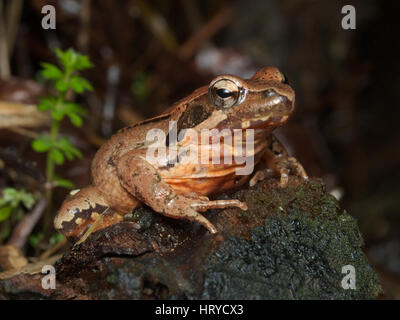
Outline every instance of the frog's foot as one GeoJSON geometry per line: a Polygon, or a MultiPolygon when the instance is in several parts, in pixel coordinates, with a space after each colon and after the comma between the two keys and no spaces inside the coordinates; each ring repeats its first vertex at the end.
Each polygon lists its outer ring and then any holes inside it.
{"type": "Polygon", "coordinates": [[[288,184],[289,178],[289,174],[298,176],[306,180],[308,179],[308,176],[302,165],[293,157],[289,156],[287,151],[278,139],[272,134],[271,134],[268,146],[265,151],[263,155],[264,165],[269,169],[256,172],[250,181],[250,186],[254,186],[258,182],[268,177],[275,176],[280,176],[280,186],[285,188],[288,184]]]}
{"type": "Polygon", "coordinates": [[[249,186],[251,187],[255,186],[258,182],[265,180],[265,179],[273,176],[273,173],[271,169],[265,169],[261,170],[258,170],[249,181],[249,186]]]}
{"type": "MultiPolygon", "coordinates": [[[[288,185],[289,177],[289,173],[300,177],[305,180],[308,180],[308,176],[302,165],[293,157],[287,157],[284,161],[280,160],[279,162],[275,163],[276,172],[280,178],[280,187],[284,188],[288,185]]],[[[270,169],[258,170],[251,179],[249,183],[251,187],[260,181],[273,176],[275,174],[274,170],[270,169]]]]}
{"type": "Polygon", "coordinates": [[[295,175],[300,177],[305,180],[308,180],[308,176],[305,170],[302,165],[298,162],[296,158],[292,157],[290,157],[289,156],[288,161],[290,165],[290,169],[295,175]]]}
{"type": "Polygon", "coordinates": [[[178,195],[169,202],[166,209],[161,213],[164,215],[172,218],[179,219],[185,219],[191,221],[195,221],[199,223],[209,230],[209,232],[214,234],[218,232],[214,225],[211,223],[202,215],[198,212],[203,212],[212,209],[222,209],[226,208],[237,207],[243,210],[247,210],[247,206],[246,203],[234,199],[232,200],[217,200],[211,201],[206,197],[200,197],[196,199],[178,195]]]}

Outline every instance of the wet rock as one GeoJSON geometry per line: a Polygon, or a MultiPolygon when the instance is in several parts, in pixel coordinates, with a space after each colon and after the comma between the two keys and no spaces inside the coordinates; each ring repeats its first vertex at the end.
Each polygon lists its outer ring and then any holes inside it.
{"type": "MultiPolygon", "coordinates": [[[[193,223],[165,218],[147,208],[137,209],[123,222],[92,234],[83,244],[75,246],[56,262],[57,288],[44,297],[52,299],[74,298],[99,299],[303,299],[375,299],[382,291],[376,274],[369,264],[362,250],[363,241],[355,220],[339,206],[335,198],[326,193],[324,185],[319,179],[306,182],[291,178],[288,188],[279,188],[275,179],[258,184],[255,188],[241,190],[230,196],[247,202],[249,210],[244,212],[238,209],[212,210],[205,214],[220,232],[216,235],[211,235],[201,226],[193,223]],[[353,265],[356,273],[356,289],[345,290],[341,284],[343,277],[342,266],[353,265]]],[[[0,280],[0,297],[10,298],[10,285],[26,287],[23,296],[37,298],[37,293],[28,287],[26,275],[18,275],[11,279],[0,280]],[[24,276],[25,284],[17,279],[24,276]],[[8,287],[5,291],[5,280],[8,287]]],[[[33,282],[38,275],[30,275],[33,282]]]]}

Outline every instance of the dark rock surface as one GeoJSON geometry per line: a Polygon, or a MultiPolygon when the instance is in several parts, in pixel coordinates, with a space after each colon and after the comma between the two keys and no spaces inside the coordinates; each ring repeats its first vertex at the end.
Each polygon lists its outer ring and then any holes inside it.
{"type": "Polygon", "coordinates": [[[279,188],[275,179],[260,183],[254,188],[241,190],[229,197],[247,201],[249,211],[242,211],[238,209],[212,210],[205,214],[220,231],[219,235],[211,235],[202,227],[193,223],[165,218],[147,208],[137,209],[126,221],[95,233],[82,244],[75,246],[56,262],[57,288],[53,290],[39,290],[33,283],[39,287],[41,275],[17,275],[0,281],[0,298],[95,299],[296,299],[375,299],[382,292],[377,275],[370,266],[362,250],[363,241],[355,220],[347,213],[339,208],[337,200],[325,192],[324,184],[318,180],[303,182],[291,177],[288,188],[279,188]],[[356,289],[343,290],[341,283],[344,275],[341,268],[346,265],[354,265],[356,273],[356,289]]]}

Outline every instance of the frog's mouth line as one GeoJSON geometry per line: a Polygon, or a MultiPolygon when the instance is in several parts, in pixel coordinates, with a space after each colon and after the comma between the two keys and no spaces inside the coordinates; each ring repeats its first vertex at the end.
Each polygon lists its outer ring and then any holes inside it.
{"type": "Polygon", "coordinates": [[[290,115],[294,110],[292,103],[287,97],[279,95],[271,98],[264,104],[258,108],[258,115],[253,118],[248,119],[242,121],[242,129],[253,128],[264,128],[274,126],[279,126],[284,124],[288,119],[290,115]]]}
{"type": "Polygon", "coordinates": [[[279,95],[275,95],[269,98],[262,108],[268,107],[272,107],[281,104],[291,104],[291,101],[285,96],[279,95]]]}
{"type": "Polygon", "coordinates": [[[287,120],[289,117],[288,115],[284,115],[282,116],[268,116],[257,118],[251,120],[247,120],[242,122],[242,129],[247,129],[251,128],[253,129],[264,128],[268,127],[273,126],[283,125],[287,120]]]}

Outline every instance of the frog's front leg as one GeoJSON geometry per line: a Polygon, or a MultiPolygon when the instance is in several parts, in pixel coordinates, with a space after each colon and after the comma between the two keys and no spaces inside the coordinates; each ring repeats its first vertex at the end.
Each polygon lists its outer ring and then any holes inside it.
{"type": "Polygon", "coordinates": [[[263,160],[268,169],[258,170],[249,182],[250,186],[254,186],[257,182],[263,180],[272,174],[277,173],[280,177],[280,183],[281,187],[286,187],[288,183],[288,178],[290,173],[294,173],[296,175],[301,177],[306,180],[308,179],[308,175],[303,167],[294,157],[290,157],[286,149],[281,143],[275,136],[271,134],[269,143],[265,152],[263,156],[263,160]]]}
{"type": "Polygon", "coordinates": [[[185,196],[177,194],[172,187],[161,178],[155,167],[148,162],[143,155],[135,151],[131,151],[123,156],[120,160],[117,170],[120,181],[123,187],[134,196],[149,206],[155,211],[165,216],[177,219],[185,219],[198,222],[208,229],[212,233],[216,233],[217,229],[203,216],[198,212],[203,212],[212,208],[219,208],[238,207],[245,211],[247,208],[246,204],[236,200],[222,200],[210,201],[207,197],[199,196],[185,196]]]}

